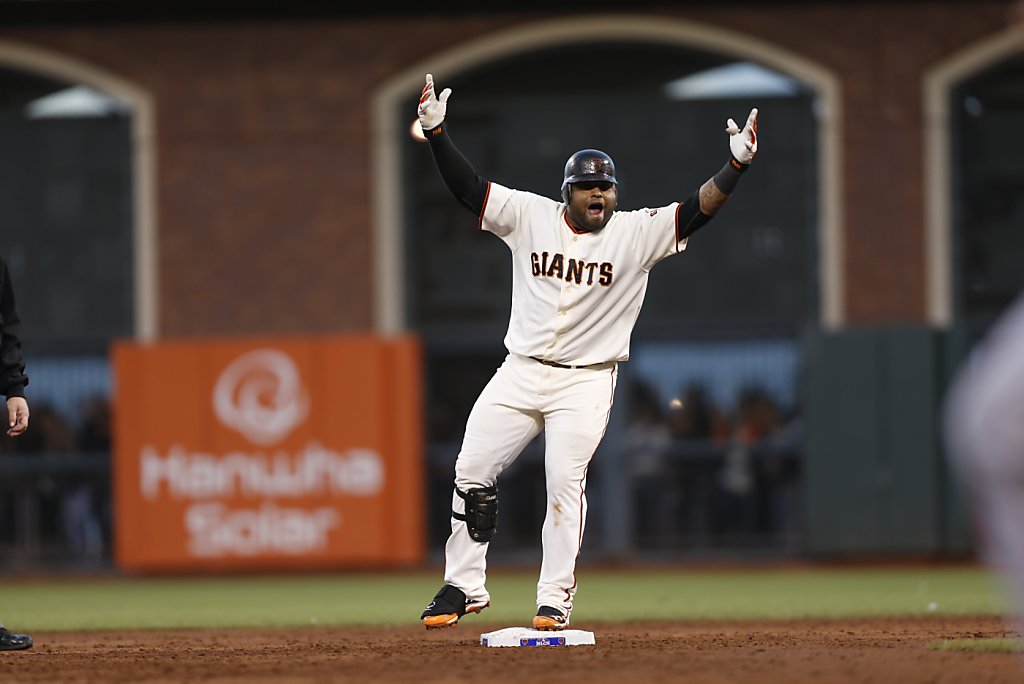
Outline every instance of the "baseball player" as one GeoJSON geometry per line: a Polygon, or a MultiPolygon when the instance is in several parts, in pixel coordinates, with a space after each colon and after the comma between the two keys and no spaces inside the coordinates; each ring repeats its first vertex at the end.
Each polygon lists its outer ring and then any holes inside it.
{"type": "MultiPolygon", "coordinates": [[[[7,427],[5,431],[7,435],[14,437],[23,433],[28,427],[29,411],[27,402],[24,396],[25,388],[28,383],[19,337],[20,321],[15,302],[13,289],[6,261],[0,254],[0,391],[6,399],[7,427]]],[[[0,624],[0,651],[29,649],[34,644],[30,636],[12,633],[0,624]]]]}
{"type": "Polygon", "coordinates": [[[468,612],[478,613],[491,603],[485,584],[486,554],[498,522],[498,477],[543,428],[545,432],[546,515],[542,532],[543,557],[537,589],[537,610],[532,627],[541,630],[562,630],[569,624],[577,583],[574,573],[583,535],[587,508],[585,490],[589,463],[605,432],[614,395],[618,362],[628,359],[630,335],[644,299],[650,269],[659,261],[686,248],[688,239],[720,209],[757,153],[757,109],[751,111],[742,129],[728,119],[731,160],[686,200],[655,209],[617,211],[618,189],[613,160],[605,153],[591,148],[574,153],[565,165],[560,202],[482,179],[454,145],[444,123],[450,88],[436,95],[432,76],[427,74],[417,114],[442,179],[459,202],[479,217],[479,227],[497,235],[512,250],[513,288],[510,324],[504,341],[509,353],[472,408],[456,464],[450,536],[447,542],[444,585],[420,616],[427,629],[453,626],[468,612]]]}
{"type": "Polygon", "coordinates": [[[944,408],[946,435],[951,461],[961,476],[982,528],[982,551],[1005,580],[1014,603],[1016,628],[1024,630],[1024,466],[1024,293],[975,349],[956,377],[947,396],[944,408]]]}

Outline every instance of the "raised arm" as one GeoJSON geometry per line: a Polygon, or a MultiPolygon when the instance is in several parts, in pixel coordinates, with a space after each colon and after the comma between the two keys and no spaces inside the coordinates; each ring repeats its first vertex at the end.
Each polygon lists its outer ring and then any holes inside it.
{"type": "Polygon", "coordinates": [[[730,137],[731,159],[720,171],[702,185],[697,192],[685,201],[679,210],[680,237],[684,238],[691,235],[708,222],[726,201],[735,188],[741,175],[746,172],[757,153],[757,119],[758,111],[755,107],[749,114],[744,126],[741,130],[732,118],[728,119],[726,131],[730,137]]]}
{"type": "Polygon", "coordinates": [[[450,88],[443,89],[439,98],[435,93],[433,78],[431,74],[427,74],[418,109],[418,117],[438,169],[446,185],[458,201],[465,207],[479,216],[482,211],[487,189],[487,182],[482,179],[470,163],[454,145],[443,124],[448,99],[452,92],[450,88]]]}

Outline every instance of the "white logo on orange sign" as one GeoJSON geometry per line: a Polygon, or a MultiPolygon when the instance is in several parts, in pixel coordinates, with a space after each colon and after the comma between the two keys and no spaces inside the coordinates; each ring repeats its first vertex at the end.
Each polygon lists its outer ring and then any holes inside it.
{"type": "Polygon", "coordinates": [[[189,548],[193,555],[201,557],[220,557],[225,555],[254,556],[266,553],[278,553],[293,555],[323,552],[328,546],[330,532],[341,524],[341,513],[329,507],[307,510],[277,506],[272,502],[265,502],[257,509],[230,509],[219,501],[194,504],[186,511],[185,524],[190,533],[189,548]]]}
{"type": "Polygon", "coordinates": [[[261,445],[270,445],[280,440],[307,418],[309,410],[309,400],[295,364],[289,356],[277,350],[263,349],[246,353],[234,361],[222,372],[213,392],[213,404],[216,414],[224,424],[240,433],[251,442],[261,445]]]}

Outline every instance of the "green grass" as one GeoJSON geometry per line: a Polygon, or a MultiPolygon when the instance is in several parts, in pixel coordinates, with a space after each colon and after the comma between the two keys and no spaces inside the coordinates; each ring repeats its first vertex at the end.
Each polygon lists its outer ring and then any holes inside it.
{"type": "MultiPolygon", "coordinates": [[[[317,625],[416,624],[420,611],[441,584],[440,572],[169,578],[62,579],[47,581],[5,580],[0,588],[0,616],[10,627],[28,631],[200,627],[218,628],[317,625]]],[[[996,614],[1004,608],[1003,599],[985,570],[968,568],[875,569],[813,569],[626,571],[583,570],[578,573],[580,583],[574,615],[576,622],[635,620],[682,620],[950,614],[996,614]]],[[[520,624],[533,614],[536,577],[533,572],[492,572],[488,582],[493,607],[471,620],[480,624],[520,624]]]]}
{"type": "Polygon", "coordinates": [[[928,648],[934,650],[969,652],[1002,653],[1024,653],[1024,643],[1020,639],[1010,638],[978,638],[972,639],[943,640],[931,643],[928,648]]]}

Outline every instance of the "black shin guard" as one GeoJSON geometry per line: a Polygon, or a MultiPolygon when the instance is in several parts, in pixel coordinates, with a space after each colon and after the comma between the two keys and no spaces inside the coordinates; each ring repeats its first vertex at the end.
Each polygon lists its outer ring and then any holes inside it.
{"type": "Polygon", "coordinates": [[[466,522],[469,533],[472,539],[477,542],[488,542],[492,540],[496,531],[498,508],[498,494],[496,485],[491,487],[471,489],[464,493],[456,487],[456,492],[465,502],[465,514],[460,514],[453,511],[453,517],[466,522]]]}

